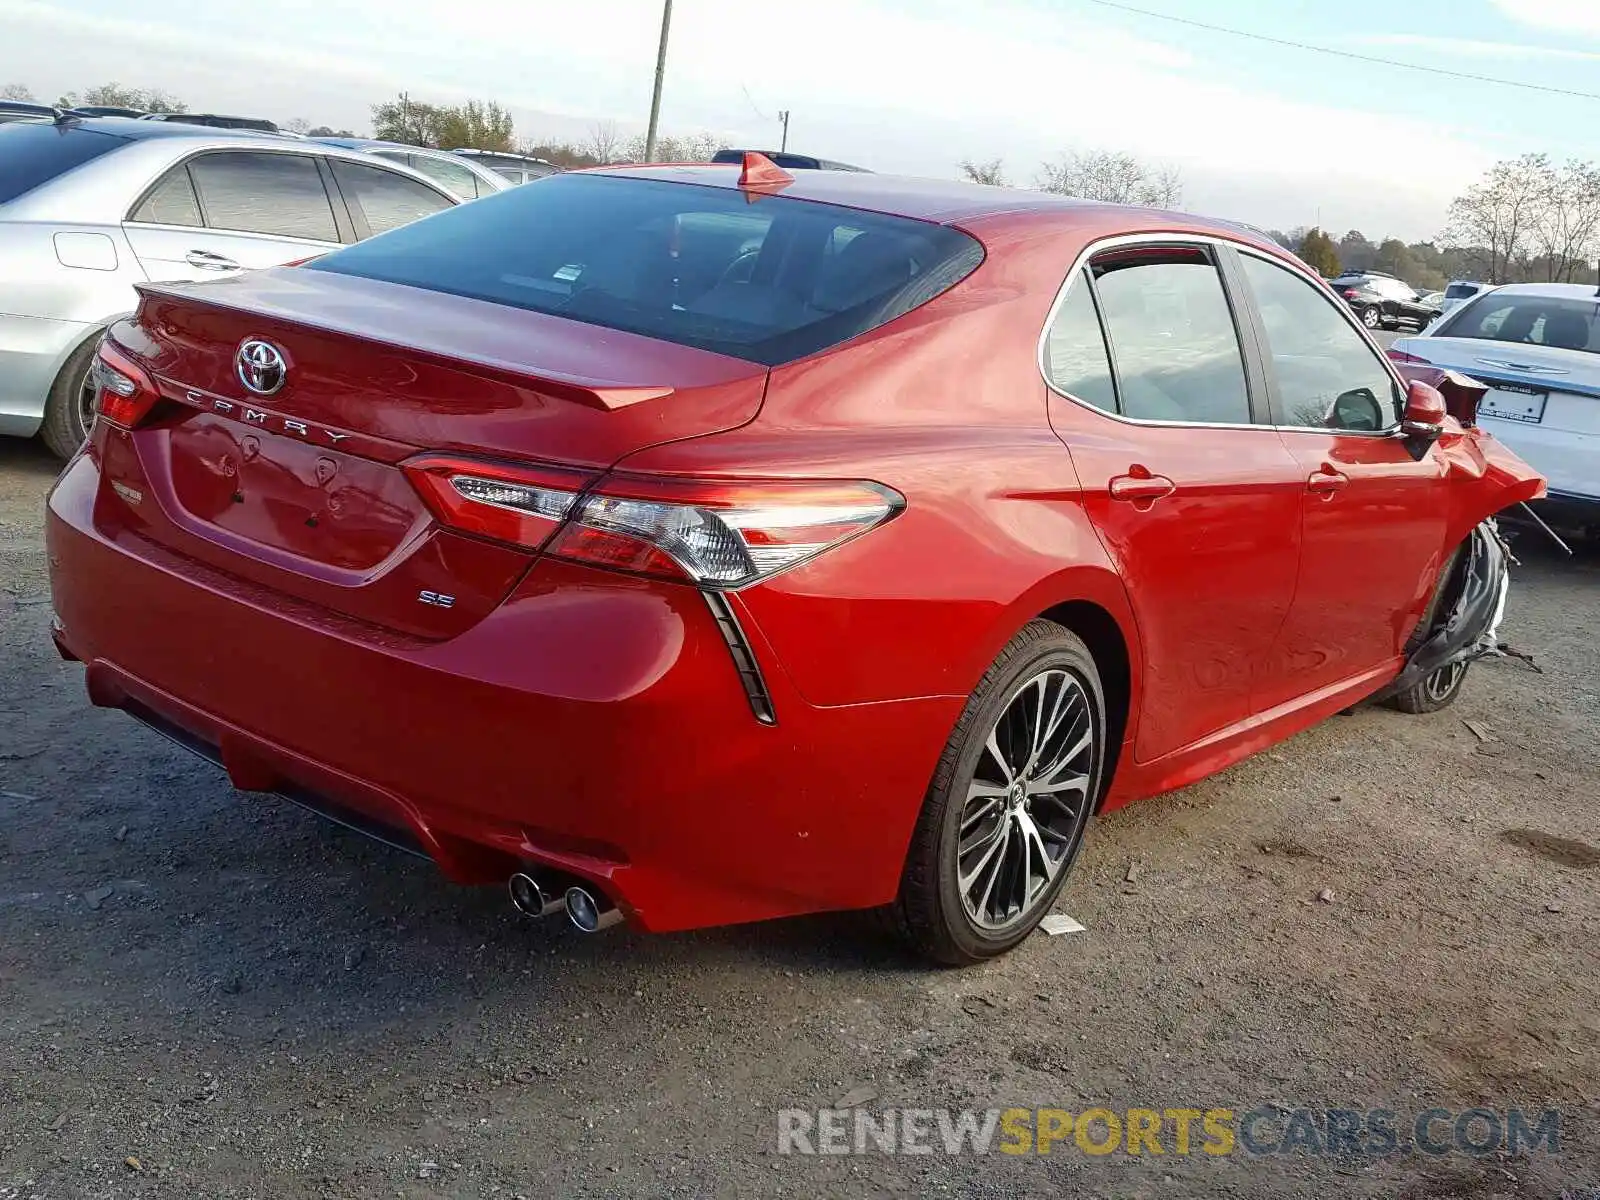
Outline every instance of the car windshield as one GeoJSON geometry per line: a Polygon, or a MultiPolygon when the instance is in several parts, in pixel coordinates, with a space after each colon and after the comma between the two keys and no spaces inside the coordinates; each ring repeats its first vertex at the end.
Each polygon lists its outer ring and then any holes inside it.
{"type": "Polygon", "coordinates": [[[1489,293],[1462,309],[1459,316],[1442,332],[1442,336],[1532,345],[1600,353],[1600,301],[1570,297],[1489,293]]]}
{"type": "Polygon", "coordinates": [[[309,267],[485,300],[640,334],[771,365],[798,359],[860,334],[919,306],[965,277],[982,260],[982,248],[971,236],[945,226],[807,201],[671,182],[566,173],[456,209],[320,258],[309,267]]]}
{"type": "Polygon", "coordinates": [[[1460,299],[1472,296],[1479,290],[1478,285],[1470,283],[1459,283],[1449,285],[1444,293],[1447,299],[1460,299]]]}
{"type": "Polygon", "coordinates": [[[65,173],[125,144],[128,139],[68,124],[18,122],[0,124],[0,204],[4,204],[65,173]]]}

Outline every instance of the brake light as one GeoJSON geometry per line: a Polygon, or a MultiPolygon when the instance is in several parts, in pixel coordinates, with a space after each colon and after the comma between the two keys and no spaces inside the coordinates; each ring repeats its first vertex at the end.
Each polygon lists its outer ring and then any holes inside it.
{"type": "Polygon", "coordinates": [[[158,402],[160,395],[147,373],[129,356],[109,341],[102,340],[91,368],[91,376],[97,389],[97,412],[109,422],[130,429],[138,425],[158,402]]]}
{"type": "Polygon", "coordinates": [[[1391,346],[1386,351],[1387,356],[1395,363],[1411,365],[1432,365],[1428,359],[1391,346]]]}
{"type": "Polygon", "coordinates": [[[436,517],[450,527],[576,562],[718,590],[747,586],[837,547],[892,517],[904,507],[903,496],[871,482],[689,480],[627,475],[609,476],[591,490],[592,476],[568,469],[531,465],[492,463],[464,457],[428,454],[405,463],[402,468],[436,517]]]}
{"type": "Polygon", "coordinates": [[[540,549],[560,525],[593,476],[557,468],[491,463],[464,457],[426,455],[404,463],[401,467],[438,520],[454,528],[535,550],[540,549]]]}
{"type": "Polygon", "coordinates": [[[890,489],[871,482],[707,481],[613,476],[581,501],[548,550],[553,556],[718,590],[735,589],[763,580],[839,546],[891,518],[904,507],[904,498],[890,489]]]}
{"type": "Polygon", "coordinates": [[[1343,297],[1348,300],[1356,298],[1357,294],[1356,289],[1350,288],[1345,288],[1342,292],[1343,297]]]}

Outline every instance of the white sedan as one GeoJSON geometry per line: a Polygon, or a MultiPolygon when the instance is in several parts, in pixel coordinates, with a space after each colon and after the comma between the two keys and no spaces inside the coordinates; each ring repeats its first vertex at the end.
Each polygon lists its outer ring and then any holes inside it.
{"type": "Polygon", "coordinates": [[[1478,413],[1483,426],[1548,478],[1551,506],[1569,510],[1580,524],[1600,527],[1600,290],[1591,285],[1545,283],[1501,286],[1484,292],[1446,314],[1420,335],[1396,340],[1389,353],[1400,362],[1425,362],[1469,375],[1490,387],[1478,413]]]}

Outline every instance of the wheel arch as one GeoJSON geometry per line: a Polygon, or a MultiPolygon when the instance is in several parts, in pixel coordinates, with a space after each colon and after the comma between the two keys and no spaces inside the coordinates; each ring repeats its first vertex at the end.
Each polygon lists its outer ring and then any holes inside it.
{"type": "Polygon", "coordinates": [[[1132,722],[1133,675],[1129,642],[1121,626],[1108,610],[1090,600],[1066,600],[1038,614],[1038,618],[1050,621],[1072,632],[1085,643],[1099,670],[1104,697],[1107,728],[1107,752],[1103,785],[1096,803],[1097,811],[1109,793],[1132,722]]]}

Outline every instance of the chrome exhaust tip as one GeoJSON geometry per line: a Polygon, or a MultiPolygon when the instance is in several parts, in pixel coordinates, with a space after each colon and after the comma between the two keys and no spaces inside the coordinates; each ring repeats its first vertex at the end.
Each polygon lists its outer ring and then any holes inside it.
{"type": "Polygon", "coordinates": [[[531,875],[519,871],[509,877],[508,890],[512,904],[522,914],[529,917],[543,917],[552,915],[566,907],[564,898],[550,896],[531,875]]]}
{"type": "Polygon", "coordinates": [[[623,918],[621,912],[606,899],[598,898],[583,887],[573,886],[566,891],[564,902],[567,914],[573,925],[581,932],[593,933],[621,922],[623,918]]]}

